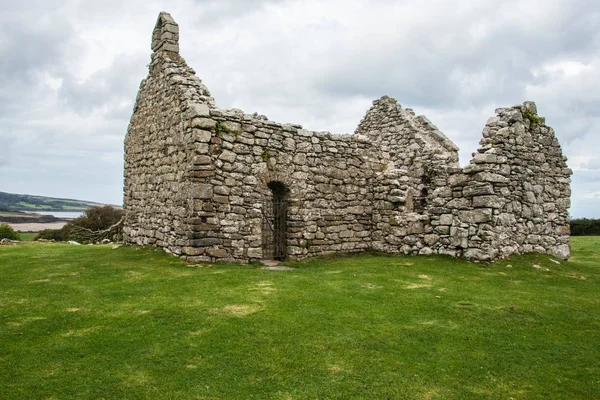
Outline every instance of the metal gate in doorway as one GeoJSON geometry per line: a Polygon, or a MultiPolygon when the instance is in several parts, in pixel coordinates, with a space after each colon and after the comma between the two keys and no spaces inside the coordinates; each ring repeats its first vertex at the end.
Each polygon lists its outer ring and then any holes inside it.
{"type": "Polygon", "coordinates": [[[287,201],[280,199],[271,199],[263,201],[262,214],[262,230],[263,256],[265,259],[284,260],[287,258],[287,245],[286,241],[287,221],[287,201]]]}

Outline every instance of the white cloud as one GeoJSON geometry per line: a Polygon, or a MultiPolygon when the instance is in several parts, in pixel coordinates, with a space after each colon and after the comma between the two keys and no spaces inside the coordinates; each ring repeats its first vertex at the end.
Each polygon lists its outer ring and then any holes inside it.
{"type": "Polygon", "coordinates": [[[11,2],[0,0],[0,116],[0,190],[53,195],[119,203],[122,195],[122,144],[140,79],[145,77],[150,56],[150,36],[159,11],[169,11],[180,25],[181,53],[211,90],[219,106],[264,114],[277,121],[299,123],[308,128],[351,134],[373,100],[385,94],[425,115],[461,147],[461,163],[466,163],[477,146],[483,126],[495,108],[535,99],[540,113],[553,126],[573,169],[573,215],[600,217],[597,156],[595,150],[600,144],[597,130],[600,125],[600,4],[588,1],[507,0],[500,3],[490,0],[451,2],[443,0],[403,1],[381,0],[274,1],[208,0],[83,2],[72,0],[11,2]]]}

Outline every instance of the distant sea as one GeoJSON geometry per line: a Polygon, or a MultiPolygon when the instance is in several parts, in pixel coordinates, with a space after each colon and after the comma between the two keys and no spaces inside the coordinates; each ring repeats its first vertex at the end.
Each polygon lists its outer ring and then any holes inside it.
{"type": "MultiPolygon", "coordinates": [[[[51,211],[36,211],[35,214],[46,215],[51,215],[57,218],[68,219],[73,219],[81,216],[85,213],[84,212],[78,211],[69,212],[51,211]]],[[[32,212],[30,211],[23,211],[26,212],[32,212]]]]}

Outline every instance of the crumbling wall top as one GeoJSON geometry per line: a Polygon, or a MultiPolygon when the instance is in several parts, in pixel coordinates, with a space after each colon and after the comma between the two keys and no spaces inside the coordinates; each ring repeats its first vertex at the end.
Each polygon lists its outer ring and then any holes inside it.
{"type": "Polygon", "coordinates": [[[179,53],[179,29],[178,25],[169,13],[161,12],[157,20],[152,37],[152,43],[151,47],[154,52],[161,51],[169,51],[179,53]]]}

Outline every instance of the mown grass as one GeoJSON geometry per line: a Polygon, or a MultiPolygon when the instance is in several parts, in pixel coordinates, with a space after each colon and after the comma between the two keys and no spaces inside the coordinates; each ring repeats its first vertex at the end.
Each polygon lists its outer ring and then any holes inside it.
{"type": "Polygon", "coordinates": [[[225,264],[190,267],[183,261],[149,248],[24,243],[0,248],[0,399],[48,398],[165,399],[303,399],[307,398],[440,399],[600,399],[600,237],[573,237],[573,259],[559,264],[546,255],[527,255],[485,266],[442,257],[403,257],[379,255],[336,257],[293,263],[294,271],[266,271],[254,266],[225,264]]]}
{"type": "Polygon", "coordinates": [[[33,241],[36,236],[37,236],[38,232],[19,232],[19,235],[22,241],[29,241],[27,242],[33,241]]]}

